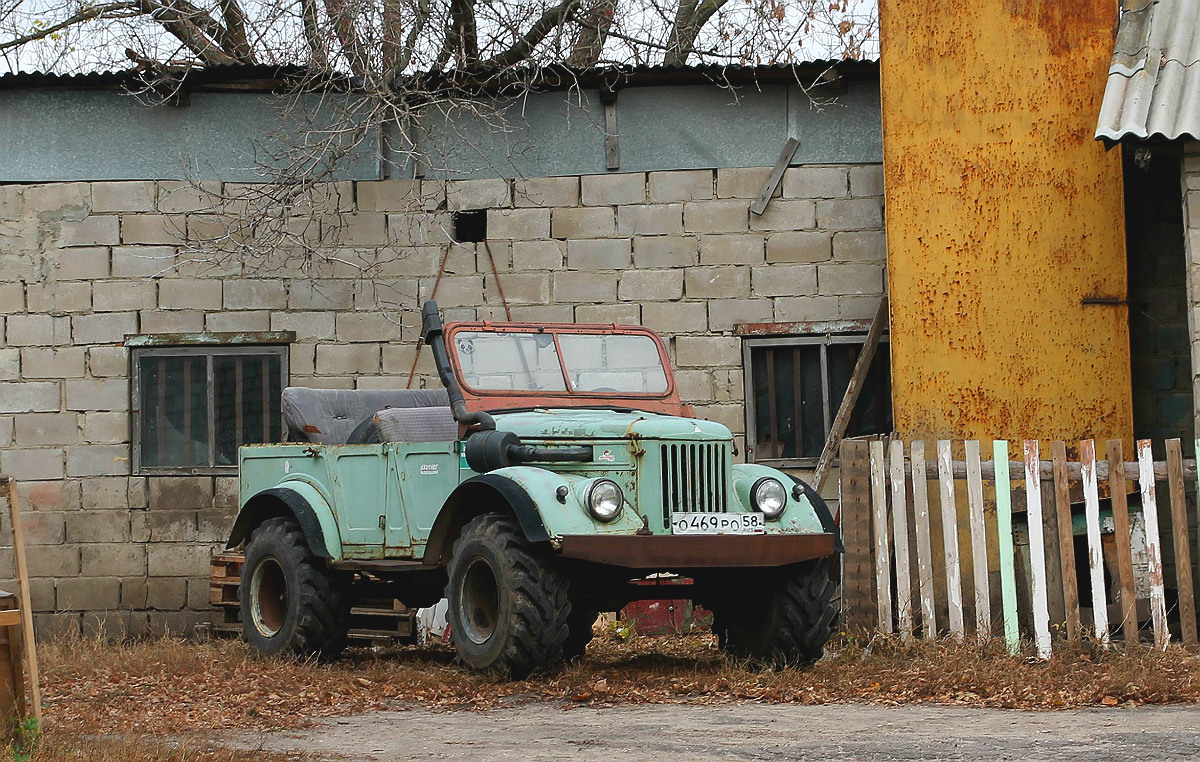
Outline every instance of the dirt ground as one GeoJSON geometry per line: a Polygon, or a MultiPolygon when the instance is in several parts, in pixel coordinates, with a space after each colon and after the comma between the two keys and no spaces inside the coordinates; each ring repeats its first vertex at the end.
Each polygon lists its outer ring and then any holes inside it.
{"type": "Polygon", "coordinates": [[[233,735],[230,739],[235,746],[342,760],[675,760],[988,760],[1033,759],[1145,760],[1200,758],[1200,705],[1048,711],[1030,711],[930,706],[885,707],[865,705],[765,705],[746,702],[719,706],[648,705],[584,708],[553,702],[540,702],[482,712],[435,712],[418,708],[329,719],[307,730],[233,735]]]}

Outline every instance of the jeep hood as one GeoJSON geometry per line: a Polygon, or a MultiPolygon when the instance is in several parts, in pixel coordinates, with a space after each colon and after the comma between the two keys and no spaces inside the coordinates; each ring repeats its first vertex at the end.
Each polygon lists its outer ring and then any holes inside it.
{"type": "Polygon", "coordinates": [[[608,410],[565,409],[540,409],[526,412],[495,414],[497,430],[511,431],[524,439],[622,439],[632,434],[648,439],[687,440],[729,440],[732,434],[727,427],[717,422],[644,412],[627,412],[608,410]]]}

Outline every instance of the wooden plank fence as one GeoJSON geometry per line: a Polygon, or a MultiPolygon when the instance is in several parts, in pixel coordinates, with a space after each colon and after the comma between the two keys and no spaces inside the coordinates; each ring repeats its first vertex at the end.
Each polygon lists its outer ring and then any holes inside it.
{"type": "Polygon", "coordinates": [[[1040,658],[1048,658],[1055,648],[1078,645],[1085,631],[1105,646],[1117,630],[1126,642],[1140,637],[1131,510],[1137,511],[1145,536],[1143,589],[1149,588],[1148,630],[1159,649],[1167,646],[1174,623],[1184,645],[1198,645],[1190,528],[1200,525],[1189,512],[1185,484],[1197,478],[1195,460],[1184,460],[1179,439],[1166,440],[1163,461],[1154,461],[1150,440],[1138,440],[1134,460],[1127,462],[1121,440],[1106,441],[1104,459],[1098,459],[1094,440],[1078,442],[1078,459],[1070,461],[1066,442],[1051,442],[1049,460],[1043,460],[1040,442],[1031,440],[1011,446],[1023,459],[1011,461],[1009,441],[994,440],[990,460],[982,459],[980,441],[937,441],[934,463],[926,459],[926,442],[879,438],[846,440],[841,446],[841,519],[847,550],[843,581],[844,623],[847,630],[898,633],[901,638],[949,636],[962,641],[971,629],[980,643],[1001,636],[1012,653],[1020,652],[1023,636],[1040,658]],[[1164,512],[1170,511],[1170,538],[1162,538],[1159,523],[1159,481],[1166,483],[1164,512]],[[1077,579],[1075,526],[1084,523],[1080,548],[1086,547],[1086,574],[1077,579]],[[1172,541],[1175,575],[1170,581],[1165,574],[1162,540],[1172,541]],[[929,482],[936,482],[937,510],[931,511],[929,482]],[[1083,505],[1078,518],[1072,511],[1072,496],[1083,505]],[[1167,609],[1168,587],[1173,582],[1172,610],[1167,609]],[[1109,616],[1110,594],[1120,615],[1109,616]],[[1105,512],[1112,512],[1111,525],[1101,523],[1105,512]],[[965,480],[965,495],[955,483],[965,480]],[[1017,542],[1022,528],[1027,542],[1017,542]]]}

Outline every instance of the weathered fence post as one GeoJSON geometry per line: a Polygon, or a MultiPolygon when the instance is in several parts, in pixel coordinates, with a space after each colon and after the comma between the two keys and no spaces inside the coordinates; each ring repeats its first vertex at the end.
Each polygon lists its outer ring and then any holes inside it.
{"type": "Polygon", "coordinates": [[[1014,654],[1020,653],[1020,644],[1014,563],[1014,548],[1012,526],[1008,444],[1007,440],[995,440],[993,444],[994,470],[998,533],[999,559],[1001,582],[1004,636],[1008,650],[1014,654]]]}
{"type": "Polygon", "coordinates": [[[840,449],[840,470],[839,489],[841,524],[846,552],[845,575],[843,582],[843,617],[846,630],[858,633],[873,630],[874,612],[874,599],[872,595],[872,561],[870,523],[870,475],[868,443],[860,440],[843,440],[840,449]]]}
{"type": "Polygon", "coordinates": [[[1099,501],[1095,457],[1095,445],[1093,440],[1082,440],[1080,444],[1081,477],[1085,502],[1085,514],[1089,553],[1090,586],[1095,635],[1105,647],[1109,644],[1106,589],[1104,579],[1103,557],[1100,530],[1099,501]]]}
{"type": "Polygon", "coordinates": [[[937,638],[937,629],[935,608],[934,577],[929,507],[928,482],[923,441],[918,440],[911,443],[911,468],[913,476],[914,516],[918,565],[917,569],[922,616],[922,631],[926,639],[937,638]]]}

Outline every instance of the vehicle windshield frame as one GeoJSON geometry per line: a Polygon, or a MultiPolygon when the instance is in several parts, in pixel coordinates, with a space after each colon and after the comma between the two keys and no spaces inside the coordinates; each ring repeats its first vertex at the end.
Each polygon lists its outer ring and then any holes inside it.
{"type": "Polygon", "coordinates": [[[675,396],[675,381],[666,348],[661,338],[651,330],[635,326],[564,324],[502,324],[483,322],[454,324],[446,328],[447,352],[456,380],[464,392],[479,398],[506,397],[520,398],[543,397],[567,400],[664,400],[675,396]],[[566,390],[537,390],[523,389],[509,390],[479,389],[468,384],[465,379],[455,340],[456,334],[463,333],[477,333],[550,334],[553,339],[555,351],[566,390]],[[666,382],[665,388],[660,392],[627,392],[577,391],[571,381],[569,370],[558,339],[561,334],[590,335],[628,335],[648,338],[654,343],[666,382]]]}

